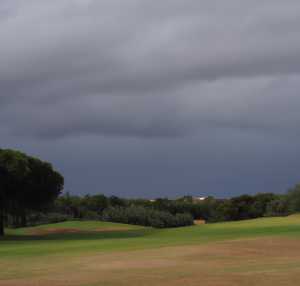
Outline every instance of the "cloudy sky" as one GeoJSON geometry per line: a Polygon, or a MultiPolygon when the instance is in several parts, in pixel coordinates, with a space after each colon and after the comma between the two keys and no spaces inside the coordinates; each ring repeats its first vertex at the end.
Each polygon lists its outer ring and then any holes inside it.
{"type": "Polygon", "coordinates": [[[173,199],[186,195],[199,197],[211,195],[216,198],[228,198],[246,193],[254,195],[260,192],[286,193],[286,188],[300,182],[300,154],[299,150],[300,132],[300,0],[253,0],[249,1],[233,0],[125,0],[1,0],[0,8],[0,148],[17,150],[51,163],[65,178],[65,191],[81,196],[100,193],[128,198],[146,198],[167,197],[173,199]]]}

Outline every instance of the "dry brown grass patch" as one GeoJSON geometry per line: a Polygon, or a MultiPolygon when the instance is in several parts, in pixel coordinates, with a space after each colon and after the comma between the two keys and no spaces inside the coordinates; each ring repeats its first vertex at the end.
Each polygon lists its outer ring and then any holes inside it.
{"type": "MultiPolygon", "coordinates": [[[[269,238],[261,238],[216,242],[192,246],[174,247],[126,252],[110,253],[84,257],[73,258],[72,263],[77,263],[72,269],[54,272],[50,275],[28,278],[0,281],[0,285],[10,286],[15,285],[27,286],[36,285],[80,285],[92,283],[104,285],[231,285],[300,285],[300,238],[271,237],[269,238]]],[[[66,259],[65,264],[71,263],[66,259]]],[[[50,267],[46,263],[44,267],[50,267]]]]}

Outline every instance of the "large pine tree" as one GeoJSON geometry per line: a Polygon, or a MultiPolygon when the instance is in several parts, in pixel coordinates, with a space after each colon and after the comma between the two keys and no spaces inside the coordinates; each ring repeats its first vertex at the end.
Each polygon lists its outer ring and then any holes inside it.
{"type": "Polygon", "coordinates": [[[53,170],[52,165],[48,163],[27,155],[18,151],[7,149],[0,149],[0,235],[4,235],[4,224],[3,226],[4,213],[8,213],[11,211],[17,212],[18,215],[24,213],[24,209],[40,209],[47,204],[53,202],[61,193],[64,183],[64,179],[61,174],[53,170]]]}

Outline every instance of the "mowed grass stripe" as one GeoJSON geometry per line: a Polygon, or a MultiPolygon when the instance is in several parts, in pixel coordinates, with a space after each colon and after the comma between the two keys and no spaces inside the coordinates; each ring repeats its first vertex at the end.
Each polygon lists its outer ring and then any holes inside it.
{"type": "Polygon", "coordinates": [[[133,228],[133,230],[102,231],[104,232],[89,231],[97,228],[111,226],[127,226],[129,225],[99,222],[68,222],[43,226],[49,228],[75,228],[83,231],[78,233],[38,235],[32,236],[20,235],[11,235],[14,233],[25,233],[29,231],[25,229],[11,230],[9,235],[0,238],[0,260],[4,259],[8,259],[45,256],[45,255],[54,256],[58,253],[61,255],[78,253],[87,254],[91,252],[96,253],[135,250],[175,246],[192,245],[216,241],[284,235],[289,235],[294,236],[300,234],[300,217],[293,218],[267,218],[244,221],[226,223],[210,224],[179,228],[171,229],[155,229],[136,226],[128,226],[133,228]]]}

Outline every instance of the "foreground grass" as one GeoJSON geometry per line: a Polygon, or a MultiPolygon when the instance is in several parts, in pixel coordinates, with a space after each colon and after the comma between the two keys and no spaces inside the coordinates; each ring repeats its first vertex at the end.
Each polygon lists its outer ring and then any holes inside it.
{"type": "Polygon", "coordinates": [[[251,238],[274,237],[300,237],[300,216],[292,216],[285,218],[262,218],[253,220],[203,225],[172,229],[157,229],[102,222],[68,222],[50,225],[40,226],[42,228],[71,228],[81,230],[77,233],[61,234],[54,234],[35,236],[22,235],[35,228],[11,230],[5,230],[6,236],[0,238],[0,260],[2,267],[0,273],[0,280],[12,279],[28,277],[35,277],[69,271],[87,266],[97,260],[101,256],[115,253],[121,257],[124,252],[170,247],[199,245],[212,242],[251,238]],[[132,228],[132,230],[123,230],[98,232],[93,230],[112,226],[124,226],[132,228]]]}

